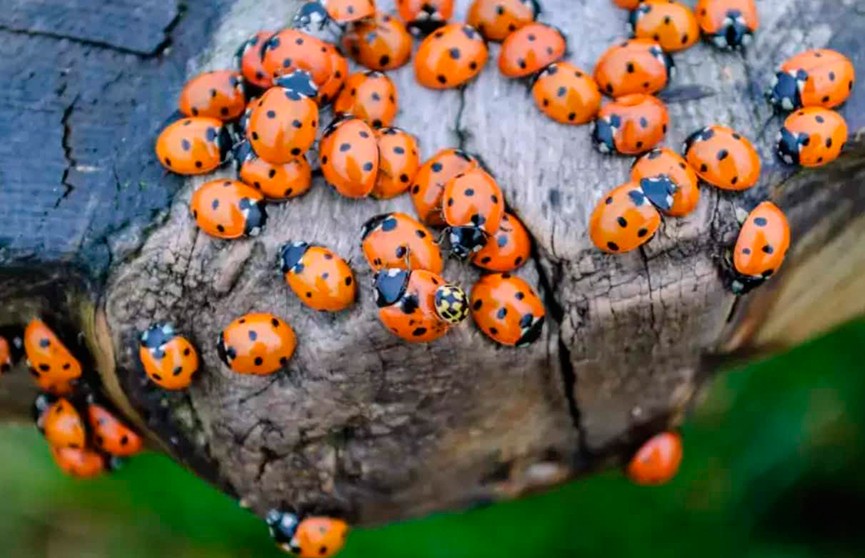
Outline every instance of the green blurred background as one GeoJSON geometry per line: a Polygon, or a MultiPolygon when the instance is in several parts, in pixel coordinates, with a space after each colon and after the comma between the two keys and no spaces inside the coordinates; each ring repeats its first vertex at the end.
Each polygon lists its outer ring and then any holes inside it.
{"type": "MultiPolygon", "coordinates": [[[[684,426],[685,457],[681,473],[671,484],[658,488],[634,487],[616,471],[573,483],[547,494],[464,513],[446,515],[352,534],[343,558],[414,558],[611,556],[676,556],[833,557],[865,555],[865,521],[861,520],[865,499],[865,382],[862,351],[865,346],[865,324],[856,323],[780,357],[722,375],[709,387],[708,396],[684,426]]],[[[91,481],[71,481],[55,469],[46,446],[33,427],[0,427],[0,557],[206,557],[280,556],[271,546],[263,524],[229,500],[159,455],[141,455],[112,477],[91,481]]]]}

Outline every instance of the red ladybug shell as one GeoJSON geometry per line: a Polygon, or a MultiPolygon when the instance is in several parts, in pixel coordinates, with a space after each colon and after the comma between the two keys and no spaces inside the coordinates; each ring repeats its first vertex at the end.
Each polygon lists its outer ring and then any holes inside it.
{"type": "Polygon", "coordinates": [[[755,0],[698,0],[694,10],[698,23],[705,38],[719,48],[724,49],[736,49],[751,43],[753,33],[759,28],[759,18],[755,0]]]}
{"type": "Polygon", "coordinates": [[[504,272],[512,271],[522,266],[530,257],[532,242],[527,230],[521,221],[513,213],[505,213],[498,231],[482,249],[473,255],[471,261],[476,266],[487,271],[504,272]]]}
{"type": "Polygon", "coordinates": [[[88,415],[89,423],[93,433],[94,442],[97,448],[111,455],[119,457],[129,457],[140,452],[143,444],[141,437],[116,418],[113,414],[103,407],[96,404],[89,404],[88,409],[88,415]]]}
{"type": "Polygon", "coordinates": [[[663,432],[653,437],[643,444],[628,464],[627,471],[628,477],[635,483],[641,485],[657,485],[669,482],[677,474],[683,454],[681,437],[677,433],[663,432]]]}
{"type": "Polygon", "coordinates": [[[695,170],[703,181],[722,189],[738,191],[750,188],[756,184],[760,177],[761,163],[759,156],[750,141],[731,129],[723,126],[713,125],[694,133],[686,139],[684,147],[684,158],[695,170]]]}
{"type": "Polygon", "coordinates": [[[177,334],[172,326],[168,324],[157,323],[146,330],[140,338],[139,358],[148,378],[160,387],[167,390],[180,390],[189,386],[199,367],[199,359],[197,351],[190,341],[186,338],[177,334]]]}
{"type": "Polygon", "coordinates": [[[245,80],[254,86],[263,89],[267,89],[273,85],[272,76],[264,69],[262,61],[262,49],[263,45],[274,33],[270,31],[260,31],[248,39],[241,45],[236,54],[236,64],[245,80]]]}
{"type": "Polygon", "coordinates": [[[488,49],[481,35],[472,26],[461,24],[450,24],[434,32],[422,42],[414,58],[415,79],[423,86],[432,89],[445,89],[459,87],[472,79],[482,70],[488,58],[488,49]]]}
{"type": "Polygon", "coordinates": [[[630,182],[617,187],[609,192],[599,201],[590,218],[589,231],[590,238],[597,248],[608,253],[624,253],[635,249],[649,241],[658,228],[661,220],[660,214],[644,193],[638,182],[630,182]]]}
{"type": "Polygon", "coordinates": [[[503,41],[512,33],[534,21],[537,15],[537,3],[532,0],[474,0],[469,9],[467,17],[467,23],[475,28],[489,41],[503,41]]]}
{"type": "Polygon", "coordinates": [[[834,111],[820,107],[808,107],[791,114],[787,118],[782,129],[779,133],[777,150],[780,158],[789,164],[796,164],[806,167],[818,167],[829,163],[838,158],[848,138],[848,127],[843,117],[834,111]]]}
{"type": "Polygon", "coordinates": [[[371,193],[376,199],[390,199],[407,191],[420,166],[418,147],[415,137],[407,132],[398,128],[384,128],[376,132],[380,157],[379,162],[379,170],[375,185],[371,193]]]}
{"type": "Polygon", "coordinates": [[[286,366],[296,349],[296,336],[290,325],[283,320],[269,313],[251,313],[240,317],[232,322],[220,333],[217,347],[220,358],[232,371],[242,374],[261,375],[269,375],[286,366]]]}
{"type": "Polygon", "coordinates": [[[238,117],[245,111],[246,101],[241,75],[234,71],[228,70],[222,70],[200,74],[186,83],[180,94],[178,103],[180,112],[187,116],[200,116],[220,119],[224,121],[232,120],[238,117]]]}
{"type": "Polygon", "coordinates": [[[428,160],[419,168],[410,191],[415,209],[422,222],[432,226],[441,226],[445,225],[442,213],[442,200],[445,184],[454,176],[479,167],[479,163],[473,156],[459,149],[443,149],[428,160]]]}
{"type": "Polygon", "coordinates": [[[274,79],[280,76],[289,74],[296,70],[303,70],[310,73],[316,86],[322,86],[331,77],[333,70],[330,52],[323,41],[302,31],[291,29],[283,29],[270,37],[262,47],[262,65],[265,71],[274,79]]]}
{"type": "Polygon", "coordinates": [[[45,323],[37,319],[33,319],[27,325],[24,332],[23,344],[27,359],[27,364],[41,390],[58,395],[63,395],[71,392],[71,382],[81,377],[82,369],[80,363],[45,323]]]}
{"type": "Polygon", "coordinates": [[[283,200],[297,197],[307,192],[310,188],[312,183],[311,168],[305,157],[299,157],[286,163],[278,164],[272,164],[258,157],[250,149],[243,159],[238,161],[240,165],[238,176],[243,183],[258,190],[269,200],[283,200]]]}
{"type": "Polygon", "coordinates": [[[365,18],[370,18],[374,16],[376,11],[376,5],[374,0],[325,0],[324,4],[328,14],[335,22],[342,24],[358,21],[365,18]]]}
{"type": "Polygon", "coordinates": [[[10,371],[12,366],[12,355],[11,348],[7,340],[2,336],[0,336],[0,374],[4,374],[10,371]]]}
{"type": "Polygon", "coordinates": [[[362,120],[374,128],[379,128],[383,126],[390,126],[394,119],[398,108],[397,90],[391,79],[381,72],[372,71],[350,75],[342,91],[334,103],[334,111],[338,114],[344,114],[351,115],[362,120]]]}
{"type": "Polygon", "coordinates": [[[628,10],[632,10],[638,7],[643,0],[612,0],[614,4],[620,8],[626,9],[628,10]]]}
{"type": "Polygon", "coordinates": [[[495,234],[498,230],[504,215],[504,196],[495,179],[482,169],[475,168],[458,175],[447,182],[443,195],[443,214],[445,222],[452,228],[463,227],[471,227],[480,229],[489,236],[495,234]]]}
{"type": "Polygon", "coordinates": [[[439,275],[423,270],[406,271],[394,269],[384,269],[376,275],[376,298],[379,309],[379,317],[384,326],[397,336],[406,341],[414,343],[425,343],[437,340],[446,334],[450,326],[437,315],[435,303],[436,291],[447,283],[439,275]],[[393,299],[387,288],[381,286],[386,280],[402,283],[402,287],[393,292],[393,299]]]}
{"type": "Polygon", "coordinates": [[[639,154],[651,149],[663,140],[667,130],[669,121],[668,111],[665,104],[654,96],[641,94],[634,94],[620,97],[601,108],[594,126],[592,134],[593,140],[598,150],[603,153],[615,152],[630,155],[639,154]]]}
{"type": "Polygon", "coordinates": [[[384,71],[398,68],[406,64],[410,59],[412,48],[412,38],[401,21],[389,14],[380,12],[376,14],[375,18],[359,22],[351,26],[343,36],[342,44],[351,57],[360,64],[372,70],[384,71]]]}
{"type": "Polygon", "coordinates": [[[781,267],[790,244],[790,228],[785,215],[776,205],[769,201],[765,201],[758,205],[748,216],[741,229],[734,249],[733,262],[735,270],[738,274],[750,278],[757,278],[764,279],[770,277],[781,267]]]}
{"type": "Polygon", "coordinates": [[[597,62],[594,76],[601,90],[610,96],[615,98],[636,93],[653,94],[663,89],[667,84],[674,67],[671,59],[656,42],[644,39],[633,39],[611,46],[597,62]]]}
{"type": "Polygon", "coordinates": [[[275,87],[270,89],[252,106],[246,130],[246,136],[256,153],[265,160],[274,163],[286,163],[304,154],[312,145],[316,137],[319,113],[316,103],[311,99],[281,87],[275,87]]]}
{"type": "Polygon", "coordinates": [[[286,283],[303,303],[314,310],[336,312],[343,310],[354,304],[357,292],[355,280],[351,269],[345,261],[329,249],[319,246],[311,246],[304,242],[283,245],[280,251],[280,264],[286,283]]]}
{"type": "Polygon", "coordinates": [[[259,191],[238,181],[218,179],[205,183],[194,192],[190,202],[190,211],[198,227],[206,233],[217,238],[232,239],[248,236],[257,236],[266,222],[263,197],[259,191]]]}
{"type": "Polygon", "coordinates": [[[663,175],[669,178],[676,186],[676,191],[673,197],[673,204],[671,208],[662,212],[668,215],[682,217],[692,212],[698,205],[700,197],[698,176],[694,170],[680,155],[668,148],[660,148],[649,152],[637,159],[632,167],[631,174],[632,180],[639,183],[643,178],[652,178],[663,175]]]}
{"type": "Polygon", "coordinates": [[[425,270],[439,275],[443,270],[443,261],[439,246],[431,232],[422,224],[406,214],[397,212],[378,215],[370,219],[362,227],[362,249],[365,257],[373,271],[380,271],[386,268],[412,270],[425,270]]]}
{"type": "Polygon", "coordinates": [[[815,49],[800,53],[790,58],[782,64],[769,95],[770,102],[784,110],[795,110],[800,107],[815,107],[834,108],[846,102],[852,90],[855,79],[855,69],[849,58],[836,51],[828,49],[815,49]]]}
{"type": "Polygon", "coordinates": [[[89,449],[73,448],[66,447],[62,448],[51,447],[51,453],[57,466],[66,474],[73,477],[83,479],[92,478],[98,476],[104,472],[105,468],[105,459],[98,453],[89,449]]]}
{"type": "Polygon", "coordinates": [[[396,0],[399,16],[408,26],[423,32],[427,33],[443,25],[453,16],[454,8],[454,0],[396,0]]]}
{"type": "Polygon", "coordinates": [[[210,173],[224,162],[231,147],[231,141],[221,121],[214,118],[192,117],[179,120],[167,126],[158,136],[155,148],[158,160],[168,170],[181,175],[194,175],[210,173]]]}
{"type": "Polygon", "coordinates": [[[505,77],[516,78],[525,77],[536,73],[564,56],[567,46],[564,36],[555,28],[539,23],[531,23],[510,34],[503,42],[498,59],[498,66],[500,71],[505,77]]]}
{"type": "Polygon", "coordinates": [[[330,558],[336,555],[343,547],[347,538],[349,528],[346,522],[342,520],[328,517],[307,517],[299,523],[295,534],[290,543],[291,552],[299,558],[330,558]]]}
{"type": "Polygon", "coordinates": [[[317,103],[322,107],[334,101],[342,90],[349,74],[348,62],[331,43],[325,43],[325,47],[331,59],[331,65],[332,69],[330,77],[319,87],[317,98],[317,103]]]}
{"type": "Polygon", "coordinates": [[[360,198],[368,196],[374,187],[379,167],[379,151],[373,130],[364,121],[354,118],[337,120],[326,129],[320,143],[320,163],[325,180],[335,188],[341,195],[351,198],[360,198]]]}
{"type": "Polygon", "coordinates": [[[677,52],[691,47],[699,40],[700,32],[694,12],[687,6],[679,2],[671,0],[646,0],[630,13],[629,26],[634,37],[652,40],[656,42],[667,52],[677,52]]]}
{"type": "Polygon", "coordinates": [[[545,313],[543,304],[531,286],[522,279],[508,273],[483,275],[471,290],[471,315],[478,328],[486,335],[501,345],[521,347],[529,345],[539,338],[542,331],[545,313]]]}
{"type": "Polygon", "coordinates": [[[47,408],[40,418],[38,425],[42,430],[46,439],[51,446],[58,447],[84,448],[86,444],[86,431],[80,415],[73,405],[65,399],[61,398],[47,408]]]}
{"type": "Polygon", "coordinates": [[[601,95],[597,85],[592,77],[568,62],[560,62],[549,65],[539,75],[532,88],[534,100],[539,109],[550,118],[560,123],[575,125],[584,124],[595,118],[601,106],[601,95]]]}

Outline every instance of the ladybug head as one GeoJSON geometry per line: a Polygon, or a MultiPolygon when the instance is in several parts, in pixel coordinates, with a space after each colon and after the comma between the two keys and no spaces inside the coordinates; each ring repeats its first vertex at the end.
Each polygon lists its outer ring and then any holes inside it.
{"type": "Polygon", "coordinates": [[[773,84],[766,94],[768,102],[779,111],[792,111],[801,106],[800,88],[807,79],[807,73],[801,70],[794,72],[778,72],[773,80],[773,84]]]}
{"type": "Polygon", "coordinates": [[[233,159],[238,170],[247,162],[258,158],[252,146],[248,141],[244,140],[236,144],[233,148],[233,159]]]}
{"type": "Polygon", "coordinates": [[[378,307],[381,308],[393,305],[402,298],[407,287],[410,276],[410,271],[399,269],[392,268],[385,269],[376,274],[374,278],[374,284],[375,300],[378,307]]]}
{"type": "Polygon", "coordinates": [[[451,227],[448,232],[448,237],[450,245],[451,253],[460,259],[466,259],[472,254],[482,249],[487,243],[487,235],[480,227],[474,226],[464,226],[460,227],[451,227]]]}
{"type": "Polygon", "coordinates": [[[545,318],[544,316],[537,317],[527,312],[521,319],[519,324],[521,329],[521,335],[516,344],[517,347],[524,347],[529,345],[536,341],[541,335],[545,318]]]}
{"type": "Polygon", "coordinates": [[[672,207],[674,201],[673,197],[677,190],[676,184],[666,175],[661,175],[654,177],[644,178],[640,180],[640,188],[647,199],[657,208],[662,211],[669,211],[672,207]]]}
{"type": "Polygon", "coordinates": [[[291,271],[299,274],[303,269],[303,264],[300,262],[303,256],[309,248],[309,243],[302,242],[288,243],[284,244],[280,249],[279,261],[282,273],[287,273],[291,271]]]}
{"type": "Polygon", "coordinates": [[[462,288],[454,285],[443,285],[436,290],[434,299],[436,314],[440,320],[452,325],[458,324],[465,320],[469,312],[469,303],[468,296],[462,288]]]}
{"type": "Polygon", "coordinates": [[[224,162],[228,160],[229,156],[232,152],[233,147],[236,142],[237,135],[235,131],[234,124],[225,124],[219,128],[215,141],[220,151],[220,162],[224,162]]]}
{"type": "Polygon", "coordinates": [[[57,401],[57,398],[49,394],[41,393],[36,398],[33,403],[32,410],[32,417],[38,429],[42,432],[43,428],[42,417],[46,410],[57,401]]]}
{"type": "Polygon", "coordinates": [[[386,232],[396,228],[397,222],[392,213],[387,213],[374,216],[365,222],[362,227],[362,234],[361,241],[365,240],[370,234],[380,228],[386,232]]]}
{"type": "Polygon", "coordinates": [[[302,5],[295,15],[292,21],[291,28],[301,30],[311,30],[316,26],[320,31],[328,23],[329,16],[325,8],[321,2],[317,1],[309,1],[302,5]]]}
{"type": "Polygon", "coordinates": [[[314,82],[310,73],[303,70],[296,70],[286,75],[278,77],[275,81],[275,85],[282,87],[289,93],[297,97],[315,98],[318,94],[318,90],[314,82]]]}
{"type": "Polygon", "coordinates": [[[615,152],[615,133],[621,125],[621,118],[617,115],[612,115],[608,118],[597,118],[593,124],[591,135],[593,143],[599,152],[606,154],[615,152]]]}
{"type": "Polygon", "coordinates": [[[142,333],[140,340],[141,346],[150,349],[158,349],[175,337],[176,333],[172,324],[168,323],[156,323],[142,333]]]}
{"type": "Polygon", "coordinates": [[[239,207],[245,219],[245,224],[244,235],[252,237],[257,236],[265,225],[267,220],[267,215],[263,200],[254,200],[247,198],[242,198],[239,202],[239,207]]]}
{"type": "Polygon", "coordinates": [[[750,43],[752,38],[752,31],[743,16],[740,10],[736,9],[731,9],[727,11],[722,30],[713,39],[714,44],[720,48],[727,49],[738,49],[750,43]]]}
{"type": "Polygon", "coordinates": [[[800,158],[800,153],[802,146],[807,146],[810,142],[810,137],[806,134],[795,134],[789,131],[786,127],[782,127],[778,135],[777,154],[783,162],[789,165],[799,164],[800,158]]]}
{"type": "Polygon", "coordinates": [[[265,520],[269,528],[270,534],[274,541],[280,546],[289,545],[296,532],[300,522],[298,517],[295,513],[281,511],[276,509],[272,509],[266,513],[265,520]]]}

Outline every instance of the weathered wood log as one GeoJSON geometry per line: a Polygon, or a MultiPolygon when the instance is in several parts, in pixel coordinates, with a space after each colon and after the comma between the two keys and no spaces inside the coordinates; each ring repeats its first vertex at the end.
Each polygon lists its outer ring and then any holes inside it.
{"type": "MultiPolygon", "coordinates": [[[[185,181],[163,173],[151,154],[152,142],[186,75],[228,66],[235,47],[252,31],[283,26],[300,2],[281,0],[190,1],[183,17],[172,2],[152,2],[155,20],[131,47],[93,11],[93,29],[57,18],[29,20],[26,0],[13,0],[11,12],[0,21],[0,69],[14,84],[0,93],[0,212],[0,325],[47,313],[72,330],[81,330],[106,391],[153,442],[260,513],[274,506],[339,513],[366,525],[520,495],[622,460],[647,434],[679,422],[702,383],[726,360],[790,346],[865,311],[865,250],[857,242],[865,196],[865,145],[857,134],[865,128],[865,92],[858,88],[842,111],[855,134],[842,160],[821,170],[796,172],[776,164],[770,151],[780,123],[760,96],[776,64],[798,49],[827,46],[849,54],[860,72],[865,71],[865,13],[848,2],[780,0],[760,5],[763,27],[748,54],[720,53],[703,44],[675,57],[680,72],[667,92],[672,121],[666,144],[675,147],[691,132],[713,122],[731,125],[756,142],[766,166],[759,186],[736,196],[705,187],[696,213],[684,219],[668,219],[658,237],[637,253],[613,257],[594,251],[586,234],[589,213],[603,192],[627,179],[630,160],[600,156],[590,148],[588,127],[562,127],[540,116],[523,83],[502,79],[492,63],[465,91],[432,92],[415,85],[411,66],[392,73],[401,94],[398,124],[419,136],[424,157],[452,145],[483,155],[536,241],[535,258],[518,273],[543,291],[551,318],[540,342],[521,350],[497,348],[469,324],[428,346],[411,346],[394,339],[377,321],[369,287],[371,277],[359,249],[360,224],[384,210],[412,211],[408,198],[383,202],[344,200],[322,183],[298,200],[269,207],[269,225],[258,239],[224,242],[199,234],[188,215],[187,200],[201,179],[185,181]],[[764,288],[738,301],[725,287],[718,262],[738,231],[734,211],[769,197],[789,214],[795,240],[786,265],[764,288]],[[336,316],[309,312],[287,290],[274,266],[279,244],[300,239],[324,244],[351,260],[363,290],[358,306],[336,316]],[[290,320],[299,335],[299,348],[287,370],[266,378],[239,377],[220,364],[214,347],[217,334],[233,317],[251,310],[270,310],[290,320]],[[165,394],[147,384],[136,358],[137,334],[156,320],[171,320],[199,345],[204,361],[199,380],[184,394],[165,394]]],[[[570,60],[589,70],[600,52],[624,33],[625,14],[605,1],[545,0],[545,18],[570,34],[570,60]]],[[[450,261],[444,275],[469,287],[479,273],[450,261]]],[[[17,390],[3,398],[24,398],[17,390]]]]}

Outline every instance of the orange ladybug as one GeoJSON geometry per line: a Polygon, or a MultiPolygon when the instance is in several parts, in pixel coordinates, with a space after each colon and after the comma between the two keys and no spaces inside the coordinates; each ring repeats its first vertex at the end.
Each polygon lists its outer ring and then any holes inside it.
{"type": "Polygon", "coordinates": [[[73,477],[83,479],[93,478],[100,475],[105,471],[106,467],[105,459],[98,453],[89,449],[51,446],[50,450],[53,458],[58,467],[66,474],[73,477]]]}
{"type": "Polygon", "coordinates": [[[327,48],[325,42],[305,32],[290,28],[286,28],[272,35],[262,46],[262,66],[267,74],[275,81],[279,76],[288,75],[298,70],[309,73],[316,88],[321,87],[331,76],[333,72],[331,53],[327,48]]]}
{"type": "Polygon", "coordinates": [[[71,392],[73,382],[81,376],[82,368],[80,363],[47,325],[39,319],[32,319],[25,328],[23,342],[28,366],[41,390],[57,395],[64,395],[71,392]]]}
{"type": "Polygon", "coordinates": [[[327,0],[322,3],[325,7],[330,18],[338,24],[345,24],[358,21],[367,18],[372,18],[376,12],[376,5],[374,0],[327,0]]]}
{"type": "Polygon", "coordinates": [[[461,288],[448,284],[439,275],[423,270],[408,271],[403,269],[388,268],[377,273],[374,280],[375,300],[379,310],[379,317],[384,326],[397,336],[408,342],[417,343],[427,343],[438,339],[447,333],[451,326],[459,323],[465,319],[468,313],[467,297],[461,288]]]}
{"type": "Polygon", "coordinates": [[[145,372],[149,379],[162,388],[168,390],[181,390],[189,386],[199,367],[199,361],[198,352],[188,339],[178,334],[170,323],[156,323],[143,332],[140,338],[139,357],[145,372]]]}
{"type": "Polygon", "coordinates": [[[420,166],[419,155],[417,141],[414,136],[399,128],[384,128],[375,132],[376,134],[380,157],[379,164],[379,170],[375,185],[371,193],[376,199],[389,199],[397,196],[407,191],[420,166]]]}
{"type": "Polygon", "coordinates": [[[795,164],[807,167],[818,167],[829,163],[838,158],[848,138],[848,127],[843,117],[834,111],[820,107],[807,107],[789,115],[778,135],[777,151],[780,158],[787,164],[795,164]]]}
{"type": "Polygon", "coordinates": [[[712,125],[694,133],[686,139],[683,149],[685,159],[695,170],[702,180],[721,189],[739,191],[753,187],[759,179],[761,170],[761,162],[758,154],[749,140],[729,128],[717,125],[712,125]]]}
{"type": "Polygon", "coordinates": [[[412,48],[412,38],[400,20],[386,13],[378,12],[373,19],[365,20],[352,25],[343,36],[342,43],[345,49],[356,62],[372,70],[384,71],[396,69],[406,64],[410,59],[412,48]]]}
{"type": "Polygon", "coordinates": [[[530,235],[523,224],[514,214],[506,212],[503,217],[499,229],[494,238],[471,257],[472,264],[482,269],[497,272],[509,272],[521,267],[530,257],[532,244],[530,235]]]}
{"type": "Polygon", "coordinates": [[[589,236],[597,248],[608,253],[624,253],[634,250],[649,241],[657,230],[661,221],[659,210],[668,211],[672,207],[675,184],[666,176],[661,175],[623,184],[609,192],[598,202],[590,218],[589,236]]]}
{"type": "Polygon", "coordinates": [[[372,127],[377,128],[390,125],[394,120],[398,107],[397,90],[390,78],[378,71],[368,71],[350,75],[342,91],[334,103],[334,110],[336,114],[351,115],[362,120],[372,127]]]}
{"type": "Polygon", "coordinates": [[[595,118],[601,106],[601,94],[594,79],[575,66],[567,62],[559,62],[547,66],[539,75],[532,88],[534,101],[539,109],[550,118],[560,123],[574,125],[584,124],[595,118]]]}
{"type": "Polygon", "coordinates": [[[246,128],[246,136],[255,152],[262,158],[271,163],[286,163],[304,154],[312,145],[316,138],[318,124],[319,110],[314,100],[318,93],[308,73],[299,71],[275,80],[277,86],[270,89],[252,106],[246,128]]]}
{"type": "Polygon", "coordinates": [[[244,112],[246,105],[245,94],[241,75],[230,69],[199,74],[186,83],[180,94],[178,104],[180,112],[187,116],[200,116],[219,119],[226,121],[236,119],[244,112]]]}
{"type": "Polygon", "coordinates": [[[250,84],[260,89],[267,89],[273,85],[272,77],[264,68],[262,62],[262,49],[263,45],[274,33],[270,31],[260,31],[242,43],[235,55],[235,64],[241,73],[244,79],[250,84]]]}
{"type": "Polygon", "coordinates": [[[198,227],[207,234],[220,239],[233,239],[245,236],[253,237],[258,235],[266,222],[266,213],[262,193],[243,183],[236,181],[219,179],[205,183],[194,192],[190,202],[190,211],[198,227]]]}
{"type": "Polygon", "coordinates": [[[270,510],[266,517],[271,536],[279,548],[284,551],[300,558],[329,558],[337,554],[344,546],[348,533],[348,526],[343,520],[327,517],[307,517],[301,521],[295,514],[276,510],[270,510]]]}
{"type": "Polygon", "coordinates": [[[47,408],[41,416],[37,425],[43,432],[45,437],[49,444],[55,447],[66,447],[82,449],[86,444],[86,433],[83,421],[77,410],[68,400],[61,398],[47,408]]]}
{"type": "Polygon", "coordinates": [[[766,201],[759,204],[747,217],[740,231],[733,253],[733,278],[730,286],[735,294],[743,294],[761,284],[775,273],[782,265],[790,244],[790,228],[784,213],[772,202],[766,201]]]}
{"type": "Polygon", "coordinates": [[[816,49],[800,53],[790,58],[781,65],[768,92],[767,97],[770,103],[780,110],[793,111],[801,107],[815,107],[834,108],[846,102],[852,90],[855,80],[855,70],[849,58],[833,50],[827,49],[816,49]]]}
{"type": "Polygon", "coordinates": [[[538,3],[534,0],[474,0],[469,9],[467,17],[467,23],[477,29],[486,40],[497,42],[505,40],[510,34],[527,25],[534,22],[540,10],[538,3]]]}
{"type": "Polygon", "coordinates": [[[4,336],[0,336],[0,375],[7,373],[12,369],[12,348],[4,336]]]}
{"type": "Polygon", "coordinates": [[[283,200],[297,197],[307,192],[312,184],[312,172],[309,164],[305,157],[301,156],[286,163],[276,164],[270,163],[258,157],[248,142],[242,142],[235,151],[235,159],[239,167],[238,176],[243,183],[254,188],[259,191],[269,200],[283,200]]]}
{"type": "Polygon", "coordinates": [[[419,222],[404,213],[387,213],[375,216],[364,223],[362,231],[362,250],[366,259],[373,271],[380,271],[386,268],[413,270],[425,270],[438,275],[443,271],[443,262],[438,243],[429,230],[419,222]]]}
{"type": "Polygon", "coordinates": [[[91,402],[88,406],[88,419],[94,438],[94,442],[97,448],[111,455],[119,457],[130,457],[140,452],[143,445],[141,437],[124,424],[105,408],[91,402]]]}
{"type": "Polygon", "coordinates": [[[454,0],[396,0],[398,12],[401,18],[412,31],[421,34],[427,34],[441,27],[454,15],[454,0]]]}
{"type": "Polygon", "coordinates": [[[488,49],[481,35],[471,26],[462,24],[450,24],[434,32],[422,42],[414,58],[414,67],[416,79],[422,86],[432,89],[444,89],[460,87],[476,77],[488,60],[488,49]]]}
{"type": "Polygon", "coordinates": [[[494,178],[481,168],[475,168],[458,175],[447,182],[443,194],[443,216],[448,228],[448,236],[451,252],[459,258],[465,258],[483,248],[487,243],[488,238],[498,232],[504,213],[504,195],[494,178]]]}
{"type": "Polygon", "coordinates": [[[564,36],[556,28],[538,23],[531,23],[510,34],[503,42],[498,59],[498,68],[504,77],[515,78],[526,77],[538,72],[550,64],[559,60],[564,56],[567,46],[564,36]]]}
{"type": "Polygon", "coordinates": [[[630,155],[639,154],[651,149],[663,140],[667,130],[669,121],[668,111],[665,104],[654,96],[641,94],[633,94],[620,97],[603,107],[593,125],[592,135],[593,143],[601,153],[609,153],[613,152],[630,155]]]}
{"type": "Polygon", "coordinates": [[[658,485],[667,483],[675,476],[678,471],[683,456],[681,436],[672,432],[664,432],[654,436],[644,443],[633,457],[627,467],[627,474],[631,481],[639,485],[658,485]]]}
{"type": "Polygon", "coordinates": [[[445,184],[451,179],[457,175],[480,166],[476,158],[460,149],[449,148],[441,150],[423,164],[416,174],[410,191],[413,204],[418,215],[423,222],[431,226],[441,226],[445,225],[442,213],[442,200],[445,184]]]}
{"type": "Polygon", "coordinates": [[[351,268],[343,259],[328,249],[320,246],[312,246],[305,242],[296,242],[283,245],[280,250],[280,266],[286,282],[301,301],[314,310],[336,312],[343,310],[354,304],[357,292],[355,280],[351,268]]]}
{"type": "Polygon", "coordinates": [[[296,336],[290,325],[283,320],[269,313],[249,313],[231,322],[219,335],[217,348],[220,359],[233,371],[240,374],[269,375],[286,366],[294,353],[296,346],[296,336]]]}
{"type": "Polygon", "coordinates": [[[615,98],[636,93],[651,94],[657,93],[665,87],[676,70],[672,60],[655,41],[643,39],[632,39],[610,47],[597,62],[594,76],[601,90],[610,96],[615,98]]]}
{"type": "Polygon", "coordinates": [[[349,74],[349,67],[346,58],[342,56],[335,46],[330,43],[325,43],[326,50],[331,59],[332,71],[330,77],[321,86],[318,90],[318,94],[316,100],[320,107],[324,107],[332,102],[338,97],[344,86],[349,74]]]}
{"type": "Polygon", "coordinates": [[[738,49],[751,43],[753,36],[759,26],[759,19],[755,0],[698,0],[694,10],[699,25],[704,37],[716,47],[727,50],[738,49]]]}
{"type": "Polygon", "coordinates": [[[628,10],[632,10],[638,7],[643,0],[612,0],[614,4],[620,8],[626,9],[628,10]]]}
{"type": "Polygon", "coordinates": [[[192,117],[179,120],[169,125],[162,131],[157,139],[155,149],[158,160],[169,171],[183,175],[194,175],[210,173],[226,161],[232,145],[231,137],[221,121],[214,118],[192,117]]]}
{"type": "Polygon", "coordinates": [[[540,336],[545,318],[545,307],[531,286],[522,279],[507,273],[483,275],[471,290],[471,314],[475,323],[482,332],[497,343],[508,346],[524,347],[536,341],[540,336]]]}
{"type": "Polygon", "coordinates": [[[325,131],[320,143],[320,163],[325,180],[335,188],[341,195],[351,198],[360,198],[368,196],[374,187],[379,168],[379,149],[372,129],[362,120],[355,118],[336,119],[325,131]]]}
{"type": "Polygon", "coordinates": [[[662,211],[667,215],[681,217],[691,213],[698,205],[700,197],[698,176],[694,170],[680,155],[668,148],[660,148],[649,152],[636,160],[631,170],[632,181],[639,182],[645,178],[651,178],[664,175],[672,181],[676,188],[671,208],[662,211]]]}
{"type": "Polygon", "coordinates": [[[631,12],[628,24],[633,37],[645,39],[651,39],[657,43],[667,52],[676,52],[690,48],[699,40],[700,32],[696,17],[690,8],[679,2],[671,0],[646,0],[631,12]]]}

